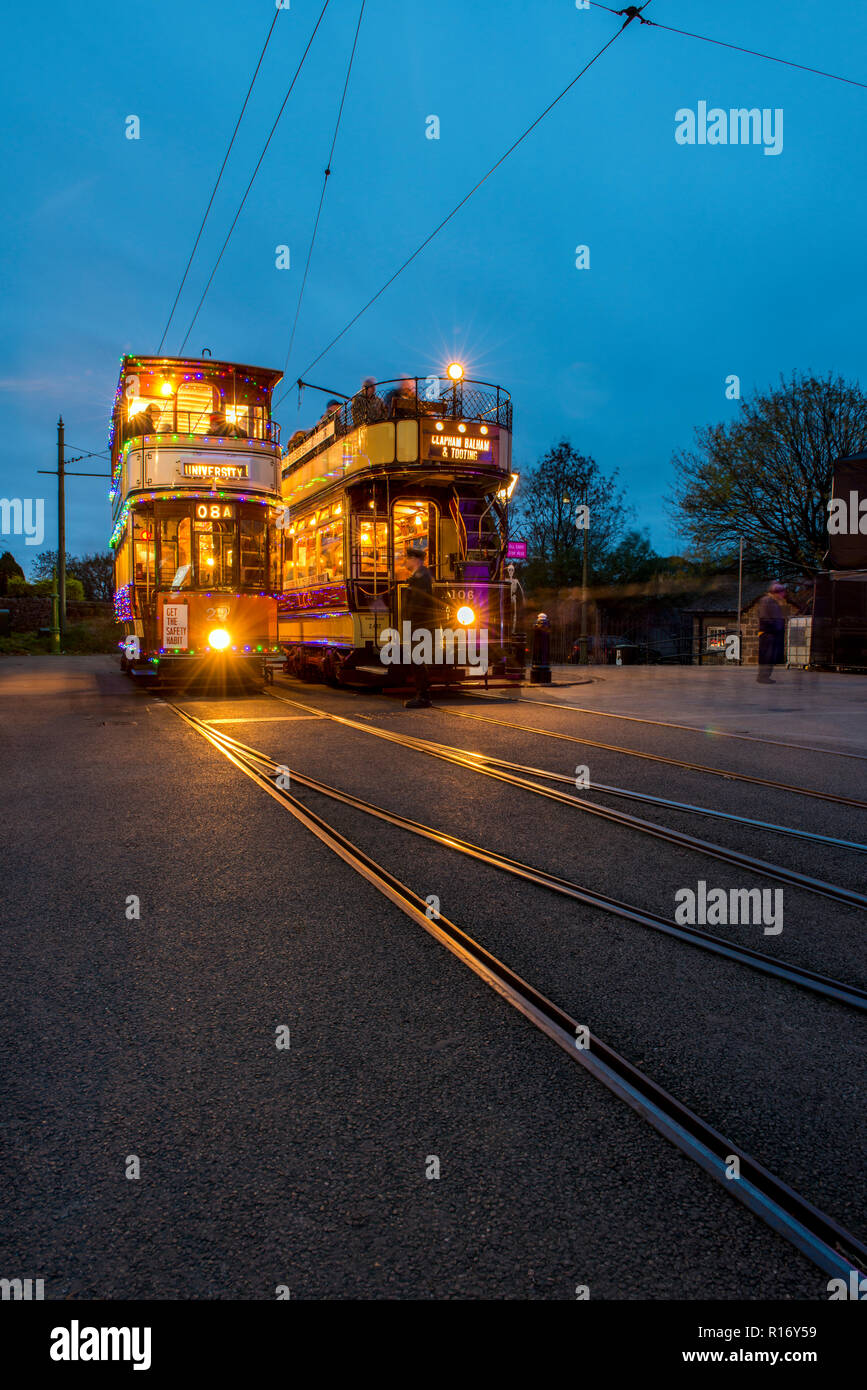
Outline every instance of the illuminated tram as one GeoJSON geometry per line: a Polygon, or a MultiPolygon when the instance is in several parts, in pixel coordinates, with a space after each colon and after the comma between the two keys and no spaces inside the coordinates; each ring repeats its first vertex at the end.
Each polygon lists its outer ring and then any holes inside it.
{"type": "Polygon", "coordinates": [[[456,683],[493,674],[517,679],[522,675],[523,655],[515,635],[512,588],[505,574],[509,534],[509,501],[518,476],[511,471],[512,400],[504,388],[466,379],[459,364],[451,364],[446,377],[406,378],[359,391],[302,437],[294,436],[282,464],[283,591],[278,608],[278,632],[289,675],[336,684],[377,687],[406,683],[408,670],[384,659],[388,630],[402,634],[407,591],[404,557],[412,541],[427,548],[437,626],[470,639],[486,634],[488,666],[435,659],[428,669],[433,683],[456,683]]]}
{"type": "Polygon", "coordinates": [[[267,659],[277,648],[277,593],[280,576],[280,535],[276,526],[280,496],[279,426],[271,420],[271,396],[282,372],[208,359],[124,356],[122,360],[111,425],[113,531],[110,542],[115,554],[115,612],[124,629],[122,668],[132,675],[186,684],[195,677],[224,686],[234,677],[260,685],[268,674],[267,659]]]}

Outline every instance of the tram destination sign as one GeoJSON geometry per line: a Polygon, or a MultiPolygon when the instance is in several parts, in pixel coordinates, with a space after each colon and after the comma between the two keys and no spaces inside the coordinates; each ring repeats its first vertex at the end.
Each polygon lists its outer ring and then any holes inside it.
{"type": "Polygon", "coordinates": [[[497,439],[495,430],[487,426],[481,426],[477,423],[448,420],[443,422],[442,430],[426,423],[424,431],[424,454],[426,458],[451,463],[480,463],[489,465],[497,462],[497,439]]]}
{"type": "Polygon", "coordinates": [[[183,476],[193,478],[213,478],[226,480],[245,479],[249,476],[247,464],[225,464],[213,462],[195,462],[183,461],[183,476]]]}

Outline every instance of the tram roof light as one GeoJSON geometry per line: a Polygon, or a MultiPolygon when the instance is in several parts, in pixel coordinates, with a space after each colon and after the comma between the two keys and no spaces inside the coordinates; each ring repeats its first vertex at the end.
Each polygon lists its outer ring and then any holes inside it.
{"type": "Polygon", "coordinates": [[[447,366],[447,374],[450,380],[456,383],[462,380],[464,375],[464,369],[461,363],[453,362],[447,366]]]}
{"type": "Polygon", "coordinates": [[[164,381],[161,386],[161,394],[164,396],[171,396],[173,392],[173,388],[170,381],[164,381]]]}

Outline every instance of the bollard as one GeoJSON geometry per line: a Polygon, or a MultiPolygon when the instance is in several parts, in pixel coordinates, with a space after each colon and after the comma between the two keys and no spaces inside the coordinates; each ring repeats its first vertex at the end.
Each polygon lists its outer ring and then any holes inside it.
{"type": "Polygon", "coordinates": [[[551,684],[550,651],[550,630],[549,619],[545,613],[540,613],[533,627],[530,684],[551,684]]]}

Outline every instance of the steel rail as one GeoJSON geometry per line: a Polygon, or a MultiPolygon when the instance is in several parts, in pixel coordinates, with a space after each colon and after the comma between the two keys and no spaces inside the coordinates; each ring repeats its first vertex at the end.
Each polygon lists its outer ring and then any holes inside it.
{"type": "Polygon", "coordinates": [[[270,697],[350,728],[436,758],[537,794],[588,814],[700,853],[848,905],[867,909],[867,895],[796,871],[617,810],[574,797],[517,776],[501,767],[496,767],[483,755],[372,727],[346,717],[323,711],[269,691],[270,697]]]}
{"type": "MultiPolygon", "coordinates": [[[[861,1011],[867,1011],[867,991],[725,939],[696,927],[674,923],[663,917],[587,888],[574,882],[408,818],[290,768],[290,784],[298,783],[315,792],[436,844],[482,862],[546,889],[693,945],[840,1002],[861,1011]]],[[[204,721],[221,742],[264,766],[270,775],[275,775],[286,766],[267,754],[215,729],[208,721],[204,721]]]]}
{"type": "Polygon", "coordinates": [[[522,732],[554,738],[587,746],[704,773],[785,791],[846,806],[867,810],[867,801],[815,790],[734,771],[720,769],[648,752],[605,743],[579,736],[515,723],[465,711],[459,711],[440,706],[441,711],[452,716],[501,726],[522,732]]]}
{"type": "MultiPolygon", "coordinates": [[[[867,761],[867,755],[808,745],[794,744],[786,741],[770,739],[754,735],[746,735],[722,730],[652,719],[574,705],[570,703],[531,699],[524,696],[510,698],[509,703],[522,703],[562,710],[566,709],[602,718],[607,718],[696,733],[708,736],[760,743],[793,751],[818,753],[858,760],[867,761]]],[[[497,696],[474,691],[464,691],[466,697],[494,703],[498,702],[497,696]]]]}
{"type": "Polygon", "coordinates": [[[697,1163],[727,1191],[828,1274],[848,1280],[852,1272],[861,1277],[867,1269],[867,1245],[777,1177],[586,1028],[442,914],[436,920],[427,916],[427,904],[401,881],[287,791],[278,788],[245,752],[226,746],[225,737],[171,703],[172,710],[355,871],[433,937],[555,1043],[570,1057],[650,1123],[656,1130],[697,1163]],[[737,1177],[732,1176],[733,1160],[737,1160],[737,1177]]]}

